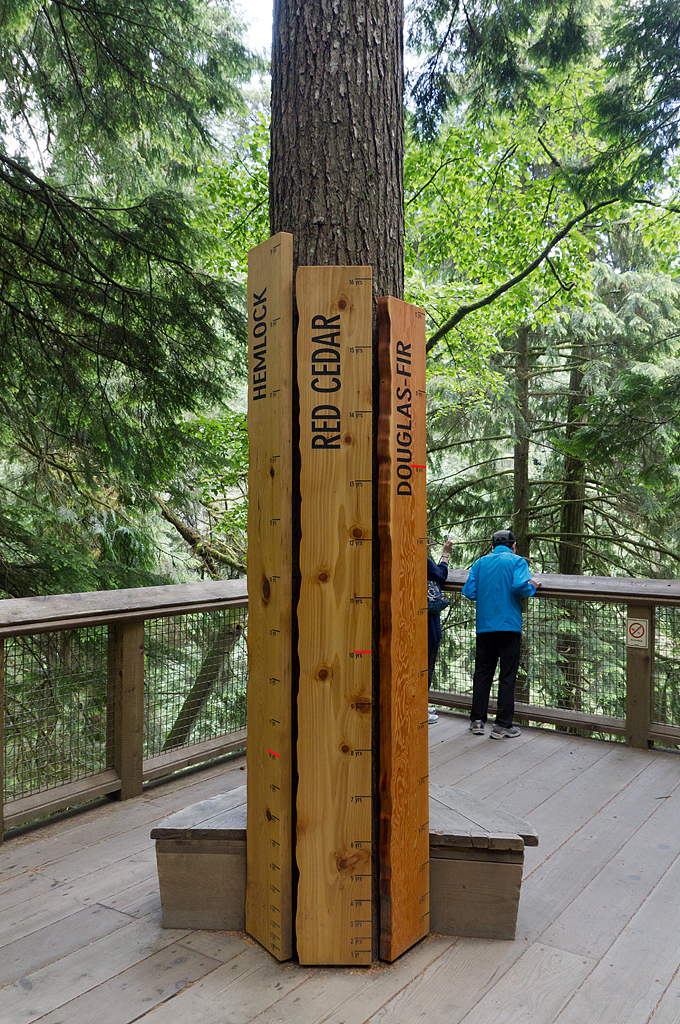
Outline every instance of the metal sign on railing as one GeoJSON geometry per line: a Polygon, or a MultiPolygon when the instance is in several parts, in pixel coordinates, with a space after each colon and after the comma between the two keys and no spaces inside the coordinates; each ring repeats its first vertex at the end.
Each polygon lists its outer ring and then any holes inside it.
{"type": "Polygon", "coordinates": [[[627,618],[626,644],[630,647],[648,648],[649,644],[649,620],[645,618],[627,618]]]}

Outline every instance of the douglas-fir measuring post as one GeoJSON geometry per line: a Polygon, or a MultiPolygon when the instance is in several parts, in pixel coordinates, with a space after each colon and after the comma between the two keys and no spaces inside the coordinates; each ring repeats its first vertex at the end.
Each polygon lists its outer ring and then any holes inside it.
{"type": "Polygon", "coordinates": [[[298,270],[296,295],[299,314],[297,368],[300,403],[301,508],[299,642],[297,843],[296,852],[299,875],[296,930],[299,961],[304,964],[370,964],[372,939],[372,656],[372,276],[370,267],[303,267],[298,270]]]}
{"type": "Polygon", "coordinates": [[[378,434],[378,526],[380,553],[380,956],[391,962],[429,931],[429,822],[427,672],[427,550],[425,388],[425,312],[394,298],[378,299],[380,396],[378,434]]]}
{"type": "Polygon", "coordinates": [[[294,953],[292,860],[293,856],[292,727],[292,534],[291,523],[292,495],[292,235],[282,232],[250,251],[248,268],[249,368],[248,430],[249,434],[248,588],[249,600],[248,637],[248,783],[246,930],[281,961],[294,953]]]}

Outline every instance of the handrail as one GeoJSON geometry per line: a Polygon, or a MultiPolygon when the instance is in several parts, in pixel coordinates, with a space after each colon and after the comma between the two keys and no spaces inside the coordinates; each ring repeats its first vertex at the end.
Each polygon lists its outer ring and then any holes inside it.
{"type": "MultiPolygon", "coordinates": [[[[0,600],[0,710],[3,696],[3,654],[11,638],[104,625],[108,627],[108,661],[104,669],[107,679],[112,760],[106,771],[14,800],[5,807],[5,826],[10,826],[108,792],[122,799],[140,794],[143,782],[245,745],[245,730],[218,736],[143,759],[144,681],[144,621],[223,609],[248,607],[246,579],[0,600]]],[[[656,724],[651,717],[651,700],[654,688],[656,605],[680,606],[680,581],[666,580],[536,574],[543,584],[536,594],[540,599],[575,600],[626,604],[629,623],[638,617],[648,621],[649,647],[627,647],[625,660],[626,690],[625,719],[549,706],[517,705],[520,717],[568,728],[593,729],[624,735],[628,744],[644,748],[656,740],[680,745],[680,726],[673,724],[656,724]]],[[[469,694],[431,690],[430,700],[464,710],[469,707],[469,694]]],[[[467,569],[451,568],[444,589],[460,592],[468,574],[467,569]]],[[[3,816],[0,802],[0,843],[2,839],[3,816]]],[[[2,717],[0,713],[0,755],[2,750],[2,717]]],[[[0,756],[0,792],[2,787],[2,760],[0,756]]]]}
{"type": "MultiPolygon", "coordinates": [[[[645,748],[657,741],[680,744],[680,727],[675,724],[660,724],[652,721],[652,707],[654,684],[657,606],[680,606],[680,580],[545,574],[533,574],[542,583],[535,596],[542,600],[566,600],[618,604],[626,607],[626,617],[630,628],[645,627],[646,639],[642,646],[631,642],[627,635],[625,642],[626,709],[624,717],[617,719],[576,710],[516,704],[517,716],[574,728],[595,729],[598,721],[602,731],[623,735],[629,745],[645,748]]],[[[453,694],[446,691],[430,691],[430,700],[464,710],[469,709],[471,701],[469,694],[453,694]]],[[[450,568],[447,581],[443,586],[447,591],[460,592],[468,576],[468,569],[450,568]]]]}
{"type": "MultiPolygon", "coordinates": [[[[104,624],[128,619],[153,618],[190,613],[221,607],[244,607],[248,600],[246,579],[210,582],[44,596],[0,600],[0,638],[10,636],[104,624]]],[[[680,605],[680,581],[672,580],[550,574],[533,574],[542,584],[536,595],[541,598],[596,600],[622,603],[680,605]]],[[[468,570],[451,568],[444,587],[454,591],[462,589],[468,575],[468,570]]]]}
{"type": "MultiPolygon", "coordinates": [[[[594,600],[620,603],[680,605],[680,581],[664,579],[655,579],[549,574],[533,573],[534,577],[542,583],[537,592],[539,598],[594,600]]],[[[468,577],[468,570],[450,568],[447,581],[444,585],[445,589],[460,590],[468,577]]]]}
{"type": "Polygon", "coordinates": [[[145,782],[244,747],[247,733],[242,728],[144,757],[145,701],[145,623],[149,620],[190,615],[198,613],[247,608],[248,598],[245,579],[118,590],[0,600],[0,844],[4,828],[13,827],[46,814],[107,794],[122,799],[139,795],[145,782]],[[56,786],[48,785],[35,792],[15,798],[3,807],[3,704],[6,648],[17,638],[104,626],[108,630],[102,675],[106,691],[107,768],[56,786]]]}
{"type": "Polygon", "coordinates": [[[131,589],[90,592],[0,600],[0,639],[5,637],[99,625],[135,619],[148,619],[191,613],[218,608],[246,606],[248,601],[246,579],[238,579],[131,589]]]}

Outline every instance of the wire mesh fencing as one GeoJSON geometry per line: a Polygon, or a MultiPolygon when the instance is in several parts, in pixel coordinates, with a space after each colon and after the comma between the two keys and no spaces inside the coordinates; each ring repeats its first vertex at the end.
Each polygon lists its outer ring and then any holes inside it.
{"type": "MultiPolygon", "coordinates": [[[[108,675],[108,626],[98,626],[5,639],[5,688],[3,800],[4,804],[93,776],[113,767],[114,736],[113,694],[108,675]]],[[[247,661],[246,638],[247,608],[225,609],[150,620],[145,623],[145,758],[245,729],[246,723],[247,661]]]]}
{"type": "Polygon", "coordinates": [[[12,638],[5,641],[4,786],[3,801],[8,802],[94,775],[111,767],[111,750],[110,717],[107,712],[107,627],[91,627],[76,630],[52,632],[12,638]]]}
{"type": "Polygon", "coordinates": [[[652,710],[652,723],[664,725],[680,725],[680,608],[671,606],[657,606],[656,611],[655,636],[655,653],[652,710]]]}
{"type": "MultiPolygon", "coordinates": [[[[626,606],[602,602],[559,599],[525,600],[523,641],[516,687],[516,701],[544,708],[553,708],[621,718],[625,717],[626,693],[626,606]]],[[[452,694],[471,696],[475,649],[475,607],[458,593],[454,593],[448,611],[442,618],[443,636],[431,689],[452,694]]]]}
{"type": "Polygon", "coordinates": [[[144,753],[146,758],[246,728],[247,685],[246,608],[228,608],[220,610],[147,621],[145,637],[145,722],[144,753]]]}

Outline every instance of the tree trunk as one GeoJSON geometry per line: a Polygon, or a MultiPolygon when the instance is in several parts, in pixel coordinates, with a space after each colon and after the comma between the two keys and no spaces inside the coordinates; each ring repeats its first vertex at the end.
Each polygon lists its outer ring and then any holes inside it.
{"type": "MultiPolygon", "coordinates": [[[[530,330],[528,326],[521,326],[516,333],[515,383],[518,413],[513,466],[514,470],[513,481],[514,488],[513,499],[513,529],[517,543],[517,553],[528,559],[530,552],[530,538],[529,534],[530,510],[529,451],[530,435],[529,378],[529,342],[530,330]]],[[[516,680],[516,700],[521,703],[530,703],[529,654],[527,635],[523,633],[519,665],[516,680]]],[[[527,611],[528,603],[526,598],[521,599],[523,614],[527,611]]]]}
{"type": "MultiPolygon", "coordinates": [[[[274,0],[274,29],[272,51],[272,111],[269,180],[271,233],[292,233],[294,273],[298,266],[372,266],[374,327],[373,332],[373,427],[376,432],[378,411],[377,296],[403,297],[404,203],[403,190],[403,0],[307,0],[274,0]]],[[[379,911],[377,850],[379,812],[376,800],[373,811],[373,949],[377,954],[379,911]]],[[[294,484],[293,505],[293,533],[295,550],[300,542],[300,495],[294,484]]],[[[373,456],[374,501],[373,534],[377,538],[377,454],[373,456]]],[[[373,592],[377,597],[379,573],[378,544],[373,545],[373,592]]],[[[378,600],[373,600],[373,651],[378,651],[378,600]]],[[[377,657],[374,653],[373,706],[379,707],[377,657]]],[[[372,791],[377,794],[379,778],[378,757],[372,757],[372,791]]],[[[378,717],[373,713],[373,748],[378,749],[378,717]]],[[[299,576],[294,572],[293,603],[299,593],[299,576]]],[[[294,460],[299,458],[298,436],[294,425],[294,460]]],[[[293,422],[297,422],[297,397],[293,397],[293,422]]]]}
{"type": "MultiPolygon", "coordinates": [[[[582,460],[567,453],[564,458],[564,487],[560,518],[560,530],[558,552],[558,570],[559,574],[580,575],[583,571],[583,538],[585,518],[585,465],[582,460]]],[[[563,706],[577,710],[582,709],[582,692],[583,630],[582,611],[578,602],[568,602],[566,608],[565,627],[558,635],[557,649],[559,665],[564,676],[563,695],[563,706]]],[[[567,442],[585,421],[576,413],[582,399],[583,372],[580,364],[572,368],[570,376],[570,392],[568,400],[566,436],[567,442]]]]}
{"type": "MultiPolygon", "coordinates": [[[[560,517],[560,531],[558,553],[558,573],[579,576],[583,571],[583,537],[585,517],[585,465],[582,460],[567,453],[564,459],[564,478],[565,482],[560,517]]],[[[582,400],[581,392],[583,379],[582,367],[579,365],[572,368],[570,376],[570,390],[567,413],[566,441],[569,441],[583,424],[583,418],[577,415],[577,410],[582,400]]]]}
{"type": "Polygon", "coordinates": [[[373,265],[374,296],[389,294],[403,298],[403,245],[404,223],[403,194],[403,3],[399,0],[386,4],[381,0],[316,0],[305,4],[297,0],[275,0],[272,58],[272,116],[270,172],[270,222],[272,235],[282,230],[294,234],[294,266],[303,265],[373,265]]]}
{"type": "Polygon", "coordinates": [[[221,674],[228,669],[233,650],[242,632],[242,627],[229,622],[220,632],[210,647],[197,676],[163,745],[163,752],[168,751],[186,742],[202,709],[206,703],[221,674]]]}
{"type": "Polygon", "coordinates": [[[528,559],[530,551],[529,522],[530,516],[529,450],[530,434],[529,385],[529,326],[523,326],[516,332],[516,366],[515,383],[517,399],[518,422],[514,455],[514,478],[513,529],[517,542],[517,553],[528,559]]]}

